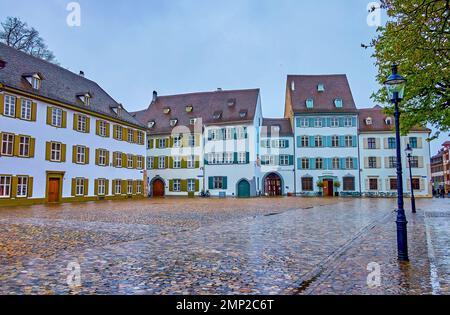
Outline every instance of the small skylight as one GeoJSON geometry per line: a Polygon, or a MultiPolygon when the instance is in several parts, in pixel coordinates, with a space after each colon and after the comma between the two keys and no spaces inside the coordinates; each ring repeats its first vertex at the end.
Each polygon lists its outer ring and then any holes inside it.
{"type": "Polygon", "coordinates": [[[213,119],[217,120],[222,118],[222,112],[218,111],[219,112],[215,112],[213,115],[213,119]]]}
{"type": "Polygon", "coordinates": [[[168,114],[170,114],[171,110],[170,108],[164,108],[163,111],[163,113],[167,115],[168,114]]]}
{"type": "Polygon", "coordinates": [[[365,121],[366,125],[372,125],[373,122],[371,117],[367,117],[365,121]]]}
{"type": "Polygon", "coordinates": [[[228,107],[232,107],[236,105],[236,99],[234,98],[230,98],[232,99],[229,99],[227,103],[228,105],[228,107]]]}
{"type": "Polygon", "coordinates": [[[193,111],[193,105],[189,105],[187,106],[186,107],[186,112],[190,113],[191,112],[193,111]]]}
{"type": "Polygon", "coordinates": [[[241,118],[245,118],[247,115],[247,111],[245,110],[241,110],[243,111],[240,111],[239,115],[241,118]]]}
{"type": "Polygon", "coordinates": [[[335,102],[335,107],[338,108],[342,108],[343,106],[343,100],[339,98],[337,99],[335,99],[334,104],[335,102]]]}
{"type": "Polygon", "coordinates": [[[320,83],[321,84],[318,84],[317,88],[318,92],[324,92],[325,88],[324,84],[320,83]]]}
{"type": "Polygon", "coordinates": [[[147,125],[148,125],[148,128],[153,128],[155,126],[155,122],[153,121],[149,121],[147,125]]]}
{"type": "Polygon", "coordinates": [[[385,121],[386,125],[392,125],[392,118],[391,117],[387,117],[385,121]]]}
{"type": "Polygon", "coordinates": [[[171,127],[175,127],[177,125],[178,121],[177,119],[174,119],[170,120],[170,125],[171,127]]]}
{"type": "Polygon", "coordinates": [[[314,100],[312,99],[307,99],[306,102],[306,107],[310,109],[314,107],[314,100]]]}

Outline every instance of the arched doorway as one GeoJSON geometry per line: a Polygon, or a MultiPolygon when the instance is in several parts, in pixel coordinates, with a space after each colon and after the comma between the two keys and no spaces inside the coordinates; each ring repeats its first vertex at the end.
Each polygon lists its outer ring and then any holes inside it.
{"type": "Polygon", "coordinates": [[[277,196],[282,196],[283,192],[282,185],[282,179],[279,175],[275,173],[271,173],[265,177],[264,183],[265,187],[265,194],[272,197],[277,196]]]}
{"type": "Polygon", "coordinates": [[[152,197],[164,197],[165,193],[165,185],[162,179],[158,178],[157,178],[152,181],[152,197]]]}
{"type": "Polygon", "coordinates": [[[249,198],[250,196],[250,184],[247,180],[243,179],[238,183],[238,197],[243,198],[249,198]]]}

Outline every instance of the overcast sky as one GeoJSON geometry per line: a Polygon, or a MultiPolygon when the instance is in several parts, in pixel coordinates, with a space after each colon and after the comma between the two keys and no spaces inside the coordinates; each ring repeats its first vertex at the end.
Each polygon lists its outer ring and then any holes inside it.
{"type": "MultiPolygon", "coordinates": [[[[261,88],[263,112],[266,117],[279,117],[283,116],[285,87],[287,74],[325,74],[344,73],[348,76],[356,104],[360,108],[374,106],[370,96],[379,87],[375,80],[376,69],[370,56],[370,51],[361,48],[360,43],[368,43],[375,33],[375,28],[367,25],[367,6],[370,1],[360,0],[182,0],[136,0],[130,1],[84,0],[78,1],[81,8],[81,27],[69,27],[65,21],[70,12],[65,9],[70,1],[58,0],[31,1],[27,0],[0,0],[0,21],[9,16],[17,16],[38,30],[56,56],[60,64],[74,72],[84,71],[87,77],[97,82],[130,111],[138,110],[148,107],[154,89],[161,95],[213,90],[217,88],[230,89],[261,88]]],[[[445,137],[432,143],[432,154],[437,151],[445,137]]]]}

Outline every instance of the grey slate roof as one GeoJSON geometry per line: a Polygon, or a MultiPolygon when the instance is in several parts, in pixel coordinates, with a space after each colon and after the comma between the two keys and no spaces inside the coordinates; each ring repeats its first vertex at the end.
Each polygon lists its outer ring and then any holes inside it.
{"type": "Polygon", "coordinates": [[[12,48],[0,42],[0,59],[7,63],[4,69],[0,69],[0,82],[6,86],[68,104],[86,110],[101,114],[141,127],[146,127],[137,120],[125,110],[120,111],[120,115],[115,114],[111,107],[117,107],[120,105],[95,82],[81,76],[61,67],[12,48]],[[39,90],[34,90],[23,75],[39,73],[43,78],[42,84],[39,90]],[[89,92],[92,96],[89,108],[79,101],[77,95],[89,92]]]}
{"type": "Polygon", "coordinates": [[[263,121],[261,131],[261,136],[270,136],[273,129],[273,127],[277,126],[280,128],[278,134],[280,136],[293,136],[293,130],[291,124],[291,120],[288,118],[264,118],[263,121]]]}

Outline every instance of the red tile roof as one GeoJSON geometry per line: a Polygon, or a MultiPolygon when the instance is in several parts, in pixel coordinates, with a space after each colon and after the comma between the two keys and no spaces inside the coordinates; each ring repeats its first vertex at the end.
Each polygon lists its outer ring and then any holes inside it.
{"type": "Polygon", "coordinates": [[[150,134],[170,134],[173,128],[170,125],[170,120],[174,119],[178,120],[177,126],[186,126],[193,130],[193,126],[190,125],[190,118],[201,118],[203,124],[210,125],[217,125],[231,123],[237,123],[252,122],[254,119],[258,102],[260,89],[249,89],[247,90],[220,90],[213,92],[205,92],[184,94],[167,96],[158,96],[150,105],[147,109],[132,113],[137,120],[146,125],[153,120],[155,123],[154,127],[150,129],[150,134]],[[218,113],[221,113],[220,118],[215,120],[213,116],[218,113]],[[164,111],[165,108],[170,108],[170,113],[165,115],[164,111]],[[192,111],[188,112],[185,108],[192,105],[192,111]],[[240,114],[245,113],[245,115],[240,114]]]}
{"type": "MultiPolygon", "coordinates": [[[[383,131],[395,131],[395,123],[394,118],[389,116],[384,113],[384,109],[381,106],[377,105],[372,108],[360,109],[359,112],[359,126],[360,132],[383,131]],[[386,124],[386,118],[391,117],[392,124],[390,125],[386,124]],[[372,124],[368,125],[366,121],[368,117],[372,119],[372,124]]],[[[430,130],[426,128],[420,127],[415,127],[412,131],[420,131],[429,132],[430,130]]]]}
{"type": "Polygon", "coordinates": [[[265,136],[270,135],[273,130],[274,125],[275,126],[279,126],[280,128],[279,132],[279,136],[292,136],[293,132],[291,124],[291,120],[288,118],[264,118],[263,121],[261,132],[261,136],[265,136]]]}
{"type": "Polygon", "coordinates": [[[285,117],[289,117],[291,112],[296,113],[340,113],[356,113],[357,111],[350,87],[346,75],[342,74],[336,75],[290,75],[287,77],[286,96],[286,102],[285,117]],[[336,108],[335,103],[336,99],[343,99],[343,108],[336,108]],[[310,109],[306,106],[307,99],[313,99],[314,103],[314,107],[310,109]],[[318,84],[323,84],[324,88],[323,92],[318,91],[318,84]]]}

